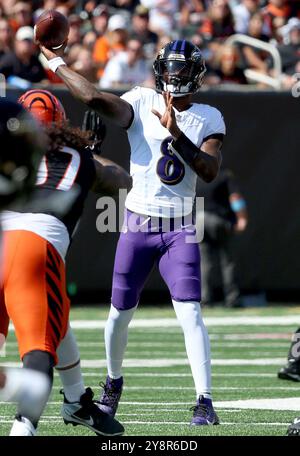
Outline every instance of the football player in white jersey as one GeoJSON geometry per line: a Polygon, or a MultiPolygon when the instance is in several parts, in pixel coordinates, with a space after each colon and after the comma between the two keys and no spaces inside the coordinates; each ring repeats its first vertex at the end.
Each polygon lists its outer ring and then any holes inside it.
{"type": "Polygon", "coordinates": [[[211,390],[210,351],[208,335],[202,319],[200,304],[200,257],[197,242],[191,242],[191,235],[195,234],[192,215],[197,175],[208,183],[216,177],[221,163],[221,149],[225,128],[221,113],[213,107],[192,102],[192,96],[200,87],[206,70],[201,50],[186,40],[175,40],[163,47],[153,65],[156,81],[156,90],[138,87],[126,93],[120,98],[113,94],[100,92],[84,78],[72,71],[61,58],[63,51],[51,51],[41,47],[42,51],[48,60],[50,69],[60,77],[75,96],[107,119],[127,130],[131,149],[131,171],[133,186],[127,197],[125,222],[119,241],[116,254],[113,279],[112,304],[105,331],[108,374],[103,394],[100,400],[102,409],[114,416],[122,391],[123,379],[121,369],[127,342],[128,327],[138,303],[141,292],[152,267],[156,264],[169,289],[176,314],[184,333],[187,355],[190,363],[196,391],[196,400],[191,425],[219,424],[219,420],[212,405],[211,390]]]}

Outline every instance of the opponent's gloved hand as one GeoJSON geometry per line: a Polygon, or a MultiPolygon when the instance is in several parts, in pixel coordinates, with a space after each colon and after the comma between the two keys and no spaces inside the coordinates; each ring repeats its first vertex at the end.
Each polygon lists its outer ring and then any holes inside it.
{"type": "Polygon", "coordinates": [[[94,111],[86,111],[85,114],[82,126],[82,130],[91,132],[89,139],[92,141],[92,145],[90,147],[91,152],[96,155],[101,155],[102,151],[101,149],[102,143],[106,135],[106,126],[99,115],[94,111]]]}

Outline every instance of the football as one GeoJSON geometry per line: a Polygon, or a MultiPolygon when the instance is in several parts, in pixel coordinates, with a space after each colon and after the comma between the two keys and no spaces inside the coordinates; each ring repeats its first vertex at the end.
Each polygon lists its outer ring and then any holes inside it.
{"type": "Polygon", "coordinates": [[[69,31],[69,23],[67,18],[62,14],[57,11],[53,10],[48,10],[43,13],[38,19],[34,28],[35,34],[35,41],[49,49],[58,49],[63,46],[68,37],[69,31]]]}

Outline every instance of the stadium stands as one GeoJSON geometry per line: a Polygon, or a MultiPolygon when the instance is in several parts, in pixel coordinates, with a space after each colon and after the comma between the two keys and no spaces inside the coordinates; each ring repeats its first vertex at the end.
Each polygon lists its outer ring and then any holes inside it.
{"type": "Polygon", "coordinates": [[[20,87],[29,87],[35,84],[61,83],[60,79],[50,74],[42,57],[38,56],[45,68],[44,74],[40,69],[36,76],[38,49],[34,50],[35,55],[28,51],[27,62],[18,55],[19,46],[17,37],[21,35],[25,41],[29,41],[29,27],[33,27],[40,14],[46,9],[55,8],[70,18],[70,32],[67,53],[68,64],[91,81],[102,86],[101,79],[105,72],[105,79],[111,82],[113,88],[122,90],[141,83],[147,86],[154,86],[154,81],[145,70],[145,78],[141,82],[141,65],[151,70],[151,63],[157,51],[163,44],[171,39],[185,38],[200,46],[204,53],[207,64],[206,86],[243,86],[260,89],[272,88],[276,90],[291,89],[296,81],[296,73],[300,71],[300,6],[297,0],[167,0],[162,3],[156,0],[129,0],[121,2],[117,0],[108,0],[101,2],[94,0],[71,1],[67,0],[33,0],[29,1],[3,0],[0,7],[0,73],[4,73],[10,85],[20,87]],[[115,65],[107,66],[108,62],[122,52],[117,58],[122,64],[130,58],[130,43],[132,39],[140,41],[143,46],[143,52],[137,61],[129,62],[131,76],[119,82],[107,74],[115,65]]]}

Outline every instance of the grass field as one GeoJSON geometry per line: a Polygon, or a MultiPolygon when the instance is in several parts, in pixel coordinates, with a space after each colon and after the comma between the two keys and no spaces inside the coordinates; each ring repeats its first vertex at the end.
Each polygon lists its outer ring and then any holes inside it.
{"type": "MultiPolygon", "coordinates": [[[[171,307],[146,307],[138,309],[130,331],[124,371],[125,386],[118,412],[118,418],[125,426],[127,436],[142,436],[245,435],[285,435],[287,427],[293,418],[300,415],[300,384],[276,379],[277,370],[285,362],[291,335],[300,324],[300,307],[275,306],[262,308],[251,308],[231,311],[218,308],[203,311],[211,339],[213,384],[213,397],[222,425],[218,426],[195,428],[188,427],[192,412],[188,409],[194,405],[194,393],[193,382],[187,362],[182,334],[171,307]]],[[[72,310],[72,319],[79,344],[86,387],[90,385],[98,396],[100,391],[99,381],[104,381],[106,375],[103,330],[108,308],[84,307],[72,310]]],[[[59,379],[56,374],[53,393],[40,423],[39,435],[94,435],[83,427],[65,426],[60,416],[61,399],[59,379]]],[[[0,436],[8,434],[14,414],[14,404],[1,404],[0,415],[0,436]]],[[[5,358],[0,359],[0,365],[18,362],[16,341],[11,330],[8,340],[5,358]]]]}

